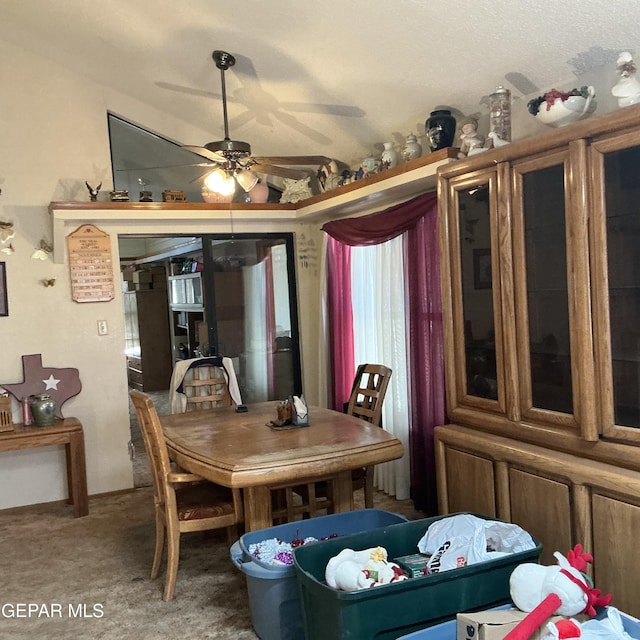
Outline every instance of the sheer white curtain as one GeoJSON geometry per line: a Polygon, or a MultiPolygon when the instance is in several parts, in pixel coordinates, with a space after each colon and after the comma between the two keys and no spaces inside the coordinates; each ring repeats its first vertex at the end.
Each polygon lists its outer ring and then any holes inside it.
{"type": "Polygon", "coordinates": [[[382,426],[403,443],[406,452],[402,459],[376,466],[375,486],[398,499],[410,498],[409,427],[409,408],[407,378],[407,360],[403,264],[403,241],[402,236],[382,244],[369,247],[352,247],[351,260],[355,364],[365,363],[384,364],[392,369],[392,375],[383,406],[382,426]]]}
{"type": "Polygon", "coordinates": [[[255,265],[243,267],[244,299],[244,322],[246,363],[245,361],[246,372],[245,387],[243,394],[246,402],[256,402],[268,400],[267,339],[266,310],[266,273],[264,261],[255,265]]]}

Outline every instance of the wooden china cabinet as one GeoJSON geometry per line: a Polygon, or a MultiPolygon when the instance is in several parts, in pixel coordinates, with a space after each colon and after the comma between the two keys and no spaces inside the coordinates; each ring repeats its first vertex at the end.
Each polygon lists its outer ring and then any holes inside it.
{"type": "Polygon", "coordinates": [[[436,451],[440,508],[443,513],[468,510],[518,523],[544,542],[543,563],[555,563],[552,554],[582,543],[595,557],[592,573],[597,587],[613,594],[613,605],[629,613],[640,616],[640,546],[635,543],[635,532],[640,530],[640,244],[640,106],[632,106],[447,165],[439,170],[439,191],[447,387],[448,425],[436,429],[436,451]]]}

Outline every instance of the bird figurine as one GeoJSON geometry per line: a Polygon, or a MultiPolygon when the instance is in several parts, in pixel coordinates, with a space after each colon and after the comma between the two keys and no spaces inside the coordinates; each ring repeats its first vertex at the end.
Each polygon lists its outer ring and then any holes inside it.
{"type": "Polygon", "coordinates": [[[493,131],[488,133],[488,137],[491,141],[491,146],[494,148],[498,148],[509,144],[509,142],[499,137],[497,133],[493,131]]]}

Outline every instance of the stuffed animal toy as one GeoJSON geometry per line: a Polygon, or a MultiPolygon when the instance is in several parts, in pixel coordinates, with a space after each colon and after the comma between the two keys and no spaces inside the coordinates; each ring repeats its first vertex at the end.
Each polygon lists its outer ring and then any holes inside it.
{"type": "Polygon", "coordinates": [[[358,551],[350,549],[343,549],[340,553],[329,560],[325,572],[325,578],[328,586],[345,591],[355,591],[383,584],[387,584],[408,578],[396,563],[387,561],[387,552],[382,546],[358,551]]]}
{"type": "Polygon", "coordinates": [[[546,633],[543,637],[543,640],[576,640],[582,636],[581,624],[574,619],[565,619],[554,622],[549,622],[546,626],[546,633]]]}
{"type": "Polygon", "coordinates": [[[611,595],[602,596],[600,590],[593,588],[593,584],[584,572],[588,563],[592,562],[593,558],[590,554],[584,553],[581,545],[577,545],[569,551],[566,558],[558,552],[554,553],[559,565],[545,567],[537,564],[528,563],[520,565],[512,572],[510,579],[510,593],[515,606],[530,614],[505,636],[505,640],[527,640],[551,615],[556,614],[569,617],[584,613],[590,616],[596,616],[595,606],[607,606],[611,600],[611,595]]]}

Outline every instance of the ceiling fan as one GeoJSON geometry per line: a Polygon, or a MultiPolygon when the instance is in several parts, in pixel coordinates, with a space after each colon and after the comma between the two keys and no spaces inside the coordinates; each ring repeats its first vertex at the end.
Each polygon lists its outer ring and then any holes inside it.
{"type": "Polygon", "coordinates": [[[231,139],[229,133],[225,76],[225,72],[234,65],[236,61],[233,55],[224,51],[216,50],[211,54],[216,66],[220,70],[224,127],[224,139],[207,143],[203,146],[184,145],[183,148],[203,157],[210,161],[200,166],[211,166],[219,168],[213,172],[223,171],[227,179],[235,179],[245,191],[249,191],[257,182],[259,173],[286,178],[303,179],[313,174],[312,170],[292,168],[292,165],[326,165],[332,160],[327,157],[318,155],[302,156],[283,156],[259,157],[251,155],[251,147],[249,143],[231,139]]]}

